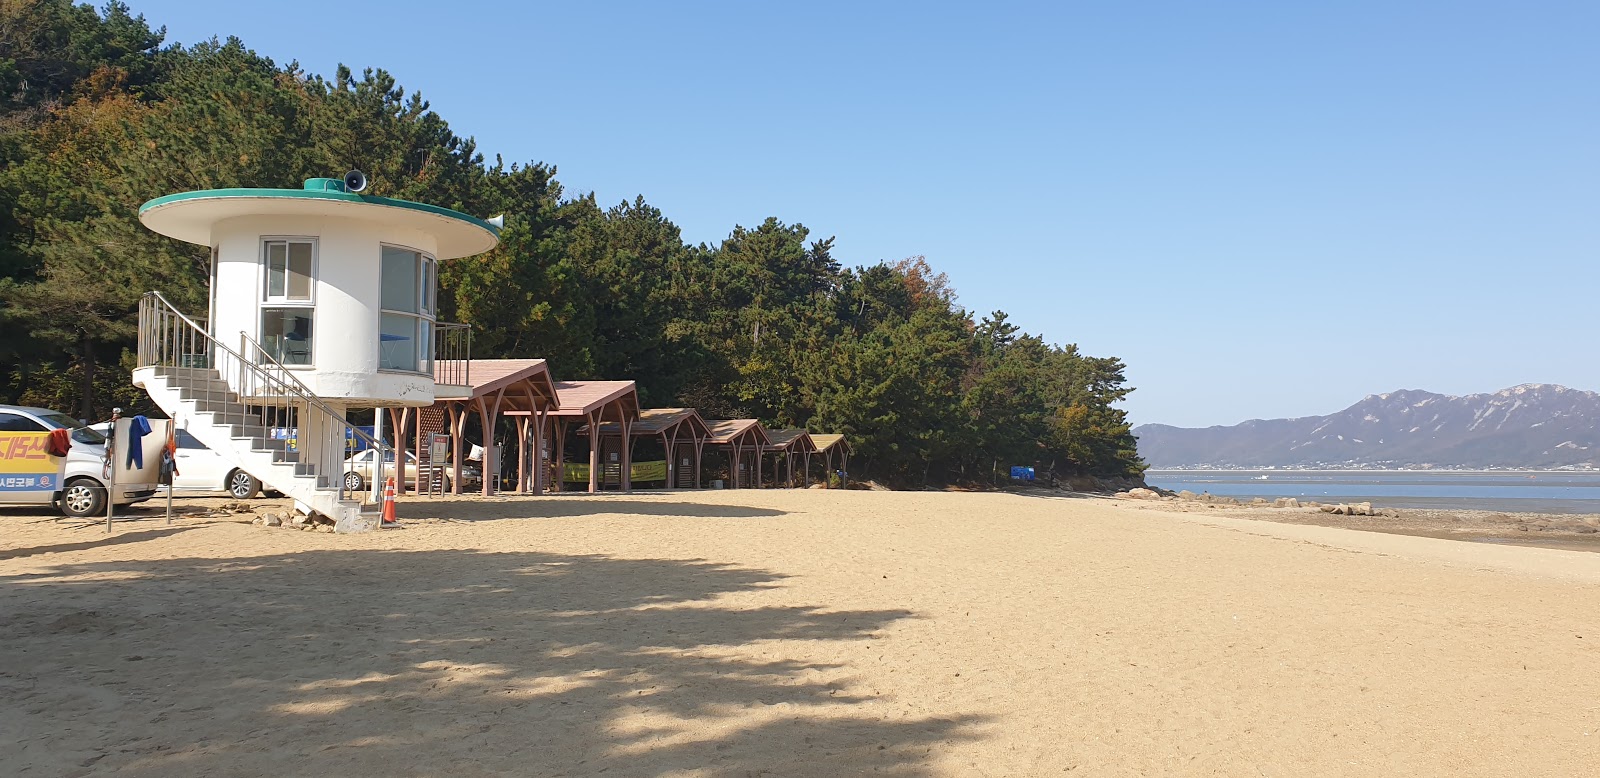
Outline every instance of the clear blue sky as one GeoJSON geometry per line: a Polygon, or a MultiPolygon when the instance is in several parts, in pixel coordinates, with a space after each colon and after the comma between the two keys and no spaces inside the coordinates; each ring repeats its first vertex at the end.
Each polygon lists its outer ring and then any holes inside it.
{"type": "Polygon", "coordinates": [[[595,191],[603,204],[644,195],[700,243],[771,216],[838,238],[836,256],[849,266],[921,254],[951,277],[965,307],[981,313],[1004,308],[1024,329],[1126,361],[1135,392],[1126,405],[1134,421],[1196,426],[1333,412],[1371,393],[1412,387],[1461,395],[1538,381],[1600,391],[1600,4],[1592,2],[1066,2],[1033,4],[789,3],[190,2],[131,0],[132,8],[185,44],[232,33],[273,59],[329,75],[338,63],[387,68],[490,156],[555,164],[569,193],[595,191]]]}

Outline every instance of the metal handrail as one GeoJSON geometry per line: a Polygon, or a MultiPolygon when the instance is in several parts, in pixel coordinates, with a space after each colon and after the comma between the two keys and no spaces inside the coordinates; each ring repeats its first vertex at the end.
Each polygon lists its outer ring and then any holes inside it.
{"type": "Polygon", "coordinates": [[[296,396],[303,397],[310,405],[344,423],[347,428],[370,447],[382,449],[385,445],[358,427],[344,419],[341,414],[324,403],[284,365],[258,342],[248,336],[246,332],[240,331],[241,348],[252,347],[256,354],[267,359],[281,374],[285,384],[290,384],[296,391],[296,396]]]}
{"type": "MultiPolygon", "coordinates": [[[[325,423],[340,431],[338,446],[316,446],[318,451],[306,452],[306,446],[297,446],[299,451],[316,455],[317,490],[338,490],[340,499],[352,499],[356,490],[347,489],[343,479],[346,456],[345,438],[352,434],[377,451],[380,463],[386,459],[390,448],[343,417],[340,413],[324,403],[273,355],[241,331],[241,350],[236,352],[178,309],[157,291],[145,293],[139,308],[138,367],[157,366],[213,369],[246,409],[240,423],[257,422],[267,435],[275,428],[303,429],[301,411],[323,418],[325,423]],[[237,384],[229,381],[231,370],[219,364],[230,360],[238,365],[237,384]],[[247,358],[239,351],[253,351],[268,362],[247,358]]],[[[212,401],[217,392],[209,382],[202,391],[206,401],[212,401]]]]}

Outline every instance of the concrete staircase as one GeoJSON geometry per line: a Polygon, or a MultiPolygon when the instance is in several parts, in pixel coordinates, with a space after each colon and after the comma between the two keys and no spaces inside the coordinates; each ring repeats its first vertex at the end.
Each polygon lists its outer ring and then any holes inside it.
{"type": "Polygon", "coordinates": [[[302,453],[288,450],[288,441],[272,438],[272,430],[262,423],[269,418],[290,420],[290,408],[280,407],[264,411],[258,406],[247,405],[214,368],[147,366],[133,371],[133,384],[144,389],[156,404],[189,433],[226,460],[259,479],[265,487],[280,492],[296,501],[302,510],[309,509],[334,521],[337,529],[348,532],[365,531],[376,527],[379,505],[358,500],[358,494],[342,490],[343,472],[319,472],[317,463],[303,460],[302,453]]]}

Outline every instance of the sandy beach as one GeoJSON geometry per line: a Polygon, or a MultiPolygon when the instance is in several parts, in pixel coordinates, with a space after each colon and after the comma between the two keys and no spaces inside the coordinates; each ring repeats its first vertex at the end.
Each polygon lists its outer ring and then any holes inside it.
{"type": "Polygon", "coordinates": [[[112,532],[11,509],[0,515],[0,774],[21,776],[490,775],[614,776],[889,775],[1595,775],[1600,767],[1600,554],[1453,541],[1043,495],[771,490],[540,498],[403,499],[401,529],[354,537],[251,525],[248,515],[165,521],[152,508],[112,532]]]}

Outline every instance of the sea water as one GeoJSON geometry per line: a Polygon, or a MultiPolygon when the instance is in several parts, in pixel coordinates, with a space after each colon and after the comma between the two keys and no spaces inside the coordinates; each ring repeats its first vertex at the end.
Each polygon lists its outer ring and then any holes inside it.
{"type": "Polygon", "coordinates": [[[1144,478],[1149,485],[1176,491],[1183,490],[1244,499],[1290,497],[1327,503],[1368,501],[1385,507],[1560,513],[1600,513],[1600,472],[1542,471],[1409,471],[1148,470],[1144,478]]]}

